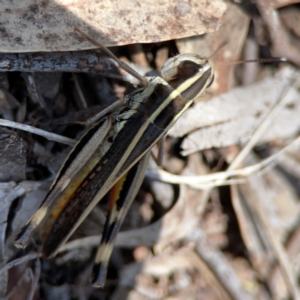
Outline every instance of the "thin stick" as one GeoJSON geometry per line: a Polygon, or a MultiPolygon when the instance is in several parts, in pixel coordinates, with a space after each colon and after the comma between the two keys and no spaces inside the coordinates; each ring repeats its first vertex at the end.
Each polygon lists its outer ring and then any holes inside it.
{"type": "Polygon", "coordinates": [[[288,88],[288,90],[285,88],[279,98],[280,100],[275,103],[273,107],[269,112],[264,118],[264,119],[254,133],[251,138],[241,152],[238,154],[230,165],[228,169],[229,170],[237,169],[241,163],[245,158],[251,150],[257,143],[261,137],[269,127],[278,114],[282,109],[282,108],[285,104],[285,99],[287,99],[287,95],[291,92],[292,88],[297,86],[299,84],[300,80],[296,80],[298,81],[294,82],[293,86],[288,88]]]}
{"type": "Polygon", "coordinates": [[[159,168],[154,170],[148,170],[146,174],[149,178],[153,179],[174,184],[186,184],[192,187],[200,189],[205,189],[208,187],[205,185],[224,185],[226,179],[230,177],[237,176],[248,176],[269,166],[275,163],[278,158],[289,150],[295,147],[300,145],[300,137],[299,137],[282,149],[273,155],[267,158],[256,164],[246,167],[239,169],[228,170],[223,172],[219,172],[211,174],[195,176],[189,176],[175,175],[159,168]],[[219,180],[218,184],[214,183],[219,180]]]}
{"type": "MultiPolygon", "coordinates": [[[[296,278],[294,271],[290,263],[286,252],[278,239],[273,233],[273,229],[270,224],[269,220],[260,211],[255,208],[257,216],[259,217],[269,241],[269,242],[280,267],[283,278],[288,290],[294,299],[300,299],[300,292],[297,285],[296,278]]],[[[254,133],[249,141],[243,149],[233,161],[227,170],[232,170],[238,168],[242,162],[267,129],[286,103],[286,99],[289,92],[293,89],[290,87],[288,91],[284,90],[278,101],[266,116],[254,133]]],[[[292,86],[295,87],[299,84],[300,80],[296,80],[292,86]]]]}
{"type": "Polygon", "coordinates": [[[35,299],[34,298],[34,296],[38,288],[39,278],[40,280],[41,268],[41,264],[40,260],[36,260],[35,262],[34,273],[32,273],[33,277],[32,280],[31,289],[29,294],[27,298],[29,300],[35,299]]]}
{"type": "Polygon", "coordinates": [[[74,27],[74,30],[78,32],[88,41],[98,47],[117,62],[120,68],[121,68],[133,76],[140,81],[143,85],[147,87],[149,84],[149,80],[145,77],[144,77],[139,74],[128,65],[120,60],[108,49],[104,46],[99,43],[88,36],[86,34],[76,27],[74,27]]]}
{"type": "Polygon", "coordinates": [[[232,62],[228,62],[216,63],[218,65],[235,65],[247,63],[254,63],[252,62],[259,63],[266,63],[283,62],[287,62],[287,59],[285,58],[280,58],[274,57],[274,58],[256,59],[241,60],[232,62]]]}
{"type": "Polygon", "coordinates": [[[69,145],[74,146],[77,141],[57,134],[48,132],[44,130],[36,128],[32,126],[19,123],[13,121],[5,120],[0,118],[0,125],[3,126],[17,129],[29,132],[43,137],[47,139],[69,145]]]}
{"type": "Polygon", "coordinates": [[[8,263],[0,269],[0,275],[3,272],[8,270],[15,266],[19,265],[27,261],[39,258],[40,256],[41,258],[41,254],[37,253],[38,252],[33,252],[16,259],[8,263]]]}

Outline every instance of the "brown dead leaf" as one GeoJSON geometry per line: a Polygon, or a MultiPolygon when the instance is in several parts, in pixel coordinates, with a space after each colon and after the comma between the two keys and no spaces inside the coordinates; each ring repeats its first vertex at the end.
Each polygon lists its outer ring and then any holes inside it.
{"type": "Polygon", "coordinates": [[[203,36],[198,36],[175,41],[180,53],[201,53],[201,56],[208,57],[214,56],[210,59],[214,62],[214,69],[215,79],[211,89],[214,94],[219,94],[224,93],[233,88],[235,81],[234,77],[235,73],[235,65],[229,64],[224,65],[224,63],[229,61],[233,62],[238,60],[240,58],[243,46],[245,41],[249,26],[250,18],[239,6],[233,4],[227,3],[228,9],[225,15],[224,15],[222,27],[215,33],[203,36]],[[227,43],[224,47],[220,48],[223,42],[227,43]],[[218,52],[214,55],[213,55],[216,51],[218,52]]]}
{"type": "Polygon", "coordinates": [[[148,43],[202,34],[217,30],[221,23],[221,19],[226,9],[225,1],[219,0],[210,1],[202,0],[193,0],[188,2],[160,1],[107,1],[59,0],[55,1],[27,0],[21,1],[0,1],[0,13],[1,33],[0,52],[66,51],[96,48],[73,31],[75,26],[86,32],[89,36],[107,46],[114,46],[140,42],[148,43]]]}
{"type": "Polygon", "coordinates": [[[285,8],[284,8],[281,10],[280,17],[285,26],[295,35],[299,38],[300,34],[300,24],[299,11],[300,13],[299,7],[295,6],[290,6],[285,8]]]}

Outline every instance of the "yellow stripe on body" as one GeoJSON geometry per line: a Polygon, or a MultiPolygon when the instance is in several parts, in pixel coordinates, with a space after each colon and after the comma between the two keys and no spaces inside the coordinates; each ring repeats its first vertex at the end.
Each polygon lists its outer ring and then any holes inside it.
{"type": "MultiPolygon", "coordinates": [[[[73,229],[69,233],[65,238],[62,243],[64,243],[76,229],[86,217],[97,203],[99,202],[106,193],[114,184],[119,178],[116,177],[122,167],[128,158],[130,154],[137,145],[146,130],[149,126],[167,106],[178,97],[181,97],[180,93],[176,90],[173,90],[168,96],[167,98],[163,100],[160,106],[151,114],[150,118],[147,118],[136,134],[134,138],[123,153],[120,159],[110,174],[105,182],[105,189],[100,189],[88,206],[74,225],[73,229]]],[[[136,95],[135,99],[131,108],[133,111],[138,110],[140,106],[143,101],[147,101],[150,94],[152,94],[158,84],[169,86],[167,82],[163,78],[155,77],[141,95],[136,95]]],[[[192,100],[189,100],[180,111],[173,119],[171,123],[166,127],[163,133],[156,137],[157,138],[151,143],[154,144],[161,139],[164,134],[171,128],[176,121],[192,103],[192,100]]],[[[185,91],[187,86],[186,84],[182,84],[178,89],[181,93],[185,91]]],[[[125,171],[126,172],[144,153],[141,153],[138,158],[129,165],[125,171]]],[[[197,81],[201,76],[195,76],[193,82],[197,81]]],[[[210,66],[208,65],[206,70],[210,70],[210,66]]]]}

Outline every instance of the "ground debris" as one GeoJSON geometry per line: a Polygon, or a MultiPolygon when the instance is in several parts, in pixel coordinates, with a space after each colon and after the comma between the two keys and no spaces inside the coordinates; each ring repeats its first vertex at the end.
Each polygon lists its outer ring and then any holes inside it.
{"type": "MultiPolygon", "coordinates": [[[[210,1],[205,10],[201,7],[205,1],[175,2],[158,5],[157,1],[148,1],[147,14],[144,5],[123,1],[109,14],[110,18],[98,18],[100,3],[83,3],[74,0],[66,17],[56,11],[67,8],[66,0],[55,3],[43,1],[43,5],[33,5],[31,0],[27,0],[18,8],[1,10],[0,19],[6,17],[6,25],[1,21],[2,51],[0,58],[0,70],[4,71],[0,78],[0,124],[14,129],[0,128],[0,257],[0,298],[13,299],[166,299],[170,300],[193,299],[300,299],[298,276],[300,269],[299,257],[300,175],[299,61],[298,44],[300,12],[294,1],[274,1],[266,6],[262,0],[250,5],[226,3],[227,14],[223,0],[210,1]],[[106,45],[121,45],[144,41],[152,44],[135,44],[114,49],[117,57],[132,64],[145,75],[151,69],[151,77],[167,58],[177,53],[197,53],[213,61],[215,72],[215,82],[178,121],[168,134],[164,146],[163,168],[158,168],[151,159],[145,180],[116,240],[116,246],[109,266],[106,284],[103,289],[93,288],[90,281],[95,251],[98,246],[108,204],[102,200],[52,259],[40,258],[38,247],[24,250],[16,249],[13,244],[16,235],[40,204],[73,145],[86,131],[85,120],[93,116],[118,98],[131,92],[137,88],[130,78],[126,83],[120,79],[129,78],[112,60],[93,51],[52,53],[54,51],[87,49],[92,46],[72,31],[75,25],[106,45]],[[268,58],[275,56],[286,57],[291,61],[262,64],[256,63],[239,66],[230,64],[238,60],[268,58]],[[24,22],[35,24],[36,28],[19,28],[18,36],[11,25],[17,25],[6,16],[14,15],[24,22]],[[69,17],[76,10],[83,17],[75,22],[69,17]],[[40,131],[28,131],[26,125],[46,131],[47,135],[40,136],[40,131]],[[146,18],[147,27],[135,26],[140,18],[146,18]],[[44,36],[37,33],[45,19],[44,36]],[[17,121],[19,126],[8,125],[3,121],[17,121]],[[23,53],[28,51],[46,51],[50,53],[23,53]],[[164,19],[164,23],[158,24],[155,19],[164,19]],[[83,26],[84,18],[92,22],[83,26]],[[170,9],[161,14],[166,4],[170,9]],[[23,32],[30,31],[28,40],[23,32]]],[[[158,155],[158,147],[154,147],[153,152],[158,155]]]]}

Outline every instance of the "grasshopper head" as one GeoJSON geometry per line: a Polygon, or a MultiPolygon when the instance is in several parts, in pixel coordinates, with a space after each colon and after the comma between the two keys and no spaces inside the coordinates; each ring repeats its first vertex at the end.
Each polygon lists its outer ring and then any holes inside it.
{"type": "Polygon", "coordinates": [[[182,54],[168,59],[163,66],[161,72],[163,78],[175,89],[183,96],[188,99],[192,100],[199,96],[202,92],[212,84],[214,79],[214,74],[213,69],[211,65],[208,60],[196,54],[182,54]]]}

